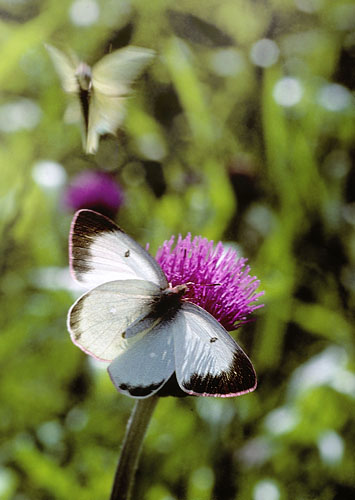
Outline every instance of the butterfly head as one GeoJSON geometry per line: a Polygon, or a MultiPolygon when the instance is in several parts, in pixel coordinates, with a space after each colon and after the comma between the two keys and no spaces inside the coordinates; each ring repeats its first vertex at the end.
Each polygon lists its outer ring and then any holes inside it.
{"type": "Polygon", "coordinates": [[[82,63],[81,61],[76,70],[75,75],[76,78],[79,86],[81,90],[87,91],[91,90],[92,84],[92,72],[90,66],[83,62],[82,63]]]}
{"type": "Polygon", "coordinates": [[[175,295],[179,297],[180,299],[188,290],[188,285],[191,283],[187,283],[185,284],[181,284],[173,287],[170,283],[169,286],[165,291],[164,289],[164,292],[165,294],[170,295],[175,295]]]}

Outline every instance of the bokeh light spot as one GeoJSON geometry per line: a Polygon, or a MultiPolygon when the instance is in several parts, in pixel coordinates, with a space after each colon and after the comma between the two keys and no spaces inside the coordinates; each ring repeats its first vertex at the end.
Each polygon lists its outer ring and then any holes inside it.
{"type": "Polygon", "coordinates": [[[56,189],[61,188],[65,184],[67,176],[66,172],[62,165],[56,162],[49,160],[41,160],[36,163],[33,167],[32,172],[32,176],[35,182],[42,187],[48,189],[56,189]]]}
{"type": "Polygon", "coordinates": [[[243,68],[245,63],[243,58],[240,52],[233,48],[224,49],[216,50],[212,55],[210,61],[210,65],[212,69],[217,75],[224,76],[231,76],[235,75],[240,72],[243,68]]]}
{"type": "Polygon", "coordinates": [[[46,446],[50,447],[54,446],[60,442],[63,436],[63,431],[61,426],[59,422],[53,421],[49,421],[43,423],[37,430],[37,435],[40,441],[46,446]]]}
{"type": "Polygon", "coordinates": [[[78,26],[89,26],[95,23],[98,19],[100,14],[100,10],[98,4],[93,0],[77,0],[73,2],[70,8],[69,13],[70,18],[73,23],[78,26]]]}
{"type": "Polygon", "coordinates": [[[323,87],[320,90],[318,96],[318,102],[326,109],[330,111],[341,111],[345,109],[350,106],[351,98],[351,94],[347,88],[342,85],[334,83],[323,85],[323,87]]]}
{"type": "Polygon", "coordinates": [[[161,140],[158,135],[152,133],[148,133],[142,135],[138,137],[137,141],[140,152],[147,158],[151,160],[158,161],[164,158],[166,154],[166,149],[164,144],[161,140]]]}
{"type": "Polygon", "coordinates": [[[282,106],[289,107],[296,105],[301,100],[303,93],[303,89],[301,84],[298,79],[291,77],[284,77],[277,82],[274,88],[273,92],[273,96],[276,102],[282,106]]]}
{"type": "Polygon", "coordinates": [[[0,470],[0,494],[1,498],[10,498],[8,495],[12,487],[15,482],[14,472],[7,468],[1,467],[0,470]]]}
{"type": "Polygon", "coordinates": [[[264,38],[266,39],[261,39],[254,43],[251,49],[250,53],[250,57],[253,63],[258,66],[263,67],[269,67],[276,63],[278,59],[280,51],[278,45],[272,40],[264,38]]]}
{"type": "Polygon", "coordinates": [[[266,416],[265,421],[265,426],[268,431],[274,434],[283,434],[288,432],[292,430],[296,426],[298,422],[298,418],[293,409],[286,407],[281,407],[272,411],[266,416]]]}
{"type": "Polygon", "coordinates": [[[0,130],[4,132],[15,132],[22,129],[32,129],[39,123],[42,113],[40,108],[33,100],[23,98],[11,103],[5,103],[0,108],[0,130]]]}
{"type": "Polygon", "coordinates": [[[330,430],[323,433],[318,440],[318,447],[320,454],[321,458],[323,462],[329,465],[335,464],[341,461],[343,456],[344,450],[344,442],[342,438],[334,431],[330,430]]]}
{"type": "Polygon", "coordinates": [[[255,485],[253,493],[253,500],[279,500],[280,496],[280,491],[278,486],[275,481],[265,479],[260,481],[255,485]]]}

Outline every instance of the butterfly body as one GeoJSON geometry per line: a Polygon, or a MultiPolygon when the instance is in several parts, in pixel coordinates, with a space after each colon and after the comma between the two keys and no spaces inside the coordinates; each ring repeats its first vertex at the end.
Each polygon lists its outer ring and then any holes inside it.
{"type": "Polygon", "coordinates": [[[174,287],[169,287],[163,290],[160,298],[159,299],[157,310],[160,315],[169,314],[171,314],[181,306],[181,301],[188,289],[188,287],[185,283],[181,285],[178,285],[174,287]]]}
{"type": "Polygon", "coordinates": [[[73,342],[86,352],[98,358],[112,362],[108,368],[111,379],[118,390],[132,397],[143,398],[158,392],[174,375],[181,390],[186,394],[195,395],[229,397],[252,391],[256,386],[255,371],[248,357],[216,319],[203,309],[187,300],[186,294],[191,284],[169,285],[166,276],[156,261],[137,243],[106,217],[88,210],[81,210],[76,215],[72,224],[70,243],[71,271],[77,280],[91,288],[74,303],[68,314],[68,326],[73,342]]]}
{"type": "Polygon", "coordinates": [[[70,57],[53,46],[45,45],[61,81],[64,91],[70,94],[76,95],[80,104],[84,131],[83,136],[83,146],[86,152],[92,154],[97,152],[100,135],[107,134],[115,135],[124,118],[124,101],[131,91],[131,87],[133,82],[153,57],[154,53],[152,50],[130,46],[113,52],[105,56],[92,67],[81,61],[72,53],[70,57]]]}
{"type": "Polygon", "coordinates": [[[81,62],[76,70],[75,75],[77,81],[78,87],[78,93],[81,107],[85,130],[85,136],[87,136],[89,127],[89,114],[90,102],[92,90],[92,75],[91,68],[85,63],[81,62]]]}

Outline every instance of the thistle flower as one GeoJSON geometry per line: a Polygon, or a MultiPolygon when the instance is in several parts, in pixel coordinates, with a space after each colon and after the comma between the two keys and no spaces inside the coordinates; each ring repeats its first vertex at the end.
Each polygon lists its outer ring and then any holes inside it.
{"type": "Polygon", "coordinates": [[[247,258],[238,258],[237,252],[232,249],[225,250],[221,241],[215,247],[213,242],[199,236],[192,238],[190,233],[183,239],[180,234],[174,247],[175,237],[173,236],[158,249],[156,259],[165,273],[169,282],[173,287],[181,284],[192,283],[183,298],[200,306],[213,316],[229,331],[236,329],[246,322],[249,315],[264,304],[255,304],[265,292],[256,292],[260,283],[256,278],[249,275],[250,267],[246,265],[247,258]]]}
{"type": "Polygon", "coordinates": [[[111,174],[100,171],[86,170],[75,177],[70,184],[64,193],[63,200],[63,205],[71,210],[76,211],[83,208],[91,209],[108,216],[114,218],[123,202],[123,191],[121,187],[115,180],[111,174]]]}

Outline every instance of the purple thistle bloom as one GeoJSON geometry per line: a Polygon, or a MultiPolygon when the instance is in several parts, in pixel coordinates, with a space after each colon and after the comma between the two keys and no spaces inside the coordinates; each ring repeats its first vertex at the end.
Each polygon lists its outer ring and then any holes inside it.
{"type": "Polygon", "coordinates": [[[190,232],[183,240],[180,234],[174,247],[175,237],[173,236],[158,249],[156,259],[165,273],[169,282],[173,286],[191,283],[183,298],[198,305],[207,311],[213,316],[229,331],[236,329],[247,321],[247,317],[254,311],[264,305],[255,303],[264,292],[255,292],[260,283],[256,278],[249,275],[250,267],[246,265],[247,259],[238,257],[237,251],[231,249],[225,250],[221,241],[214,247],[214,242],[198,236],[192,239],[190,232]]]}
{"type": "Polygon", "coordinates": [[[71,210],[76,211],[83,208],[90,209],[113,218],[114,218],[123,202],[123,192],[121,187],[114,179],[112,175],[108,173],[100,171],[87,170],[76,176],[64,193],[63,200],[63,205],[71,210]]]}

